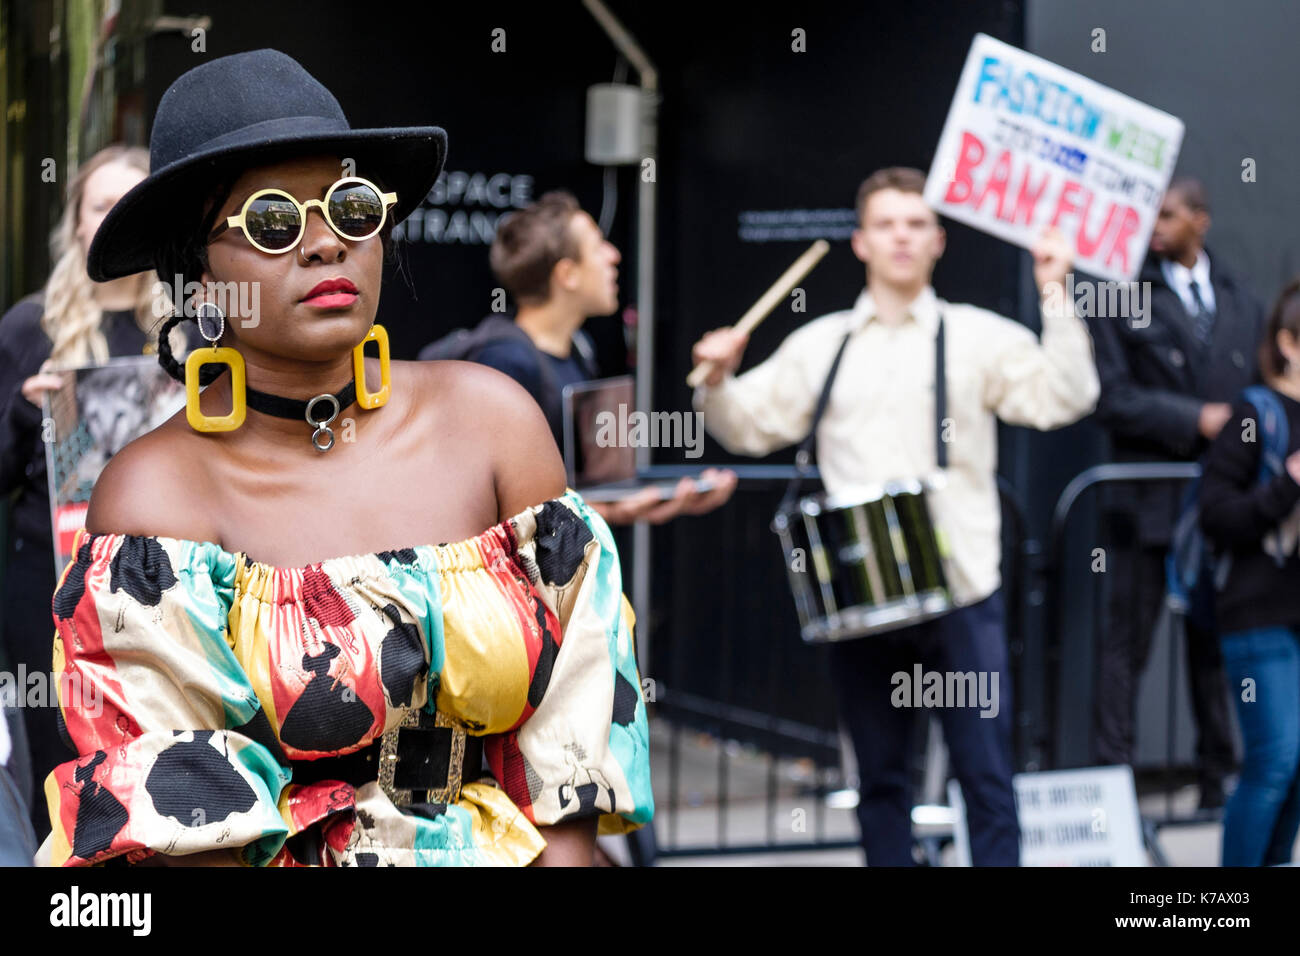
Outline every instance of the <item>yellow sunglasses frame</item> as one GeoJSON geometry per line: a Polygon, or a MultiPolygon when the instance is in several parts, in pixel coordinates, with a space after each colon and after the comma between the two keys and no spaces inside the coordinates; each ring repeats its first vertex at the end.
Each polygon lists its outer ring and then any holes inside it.
{"type": "Polygon", "coordinates": [[[265,254],[276,255],[287,253],[298,247],[304,237],[308,212],[313,207],[318,207],[324,220],[335,233],[345,240],[357,242],[371,238],[378,234],[386,223],[389,209],[398,200],[395,192],[383,192],[375,183],[360,177],[344,177],[332,184],[325,193],[324,199],[312,199],[302,202],[285,190],[276,188],[267,188],[256,191],[246,199],[237,215],[228,217],[225,223],[212,232],[208,239],[209,243],[213,242],[228,230],[238,228],[249,244],[265,254]],[[293,242],[281,249],[269,249],[253,239],[246,227],[246,215],[252,203],[259,198],[269,194],[284,197],[294,204],[299,213],[300,223],[299,233],[293,242]],[[378,226],[365,236],[351,236],[341,231],[329,216],[328,203],[333,193],[342,186],[350,184],[362,184],[372,189],[380,197],[383,211],[378,226]]]}

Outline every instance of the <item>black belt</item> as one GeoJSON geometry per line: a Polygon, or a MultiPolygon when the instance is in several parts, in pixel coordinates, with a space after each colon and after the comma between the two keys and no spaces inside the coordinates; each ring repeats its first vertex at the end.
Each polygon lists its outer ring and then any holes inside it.
{"type": "Polygon", "coordinates": [[[482,769],[482,738],[468,735],[441,714],[432,715],[421,711],[412,711],[400,726],[386,733],[380,741],[352,754],[317,759],[291,761],[293,784],[304,784],[336,779],[358,787],[377,781],[396,806],[417,803],[454,803],[459,797],[463,783],[477,781],[482,769]]]}

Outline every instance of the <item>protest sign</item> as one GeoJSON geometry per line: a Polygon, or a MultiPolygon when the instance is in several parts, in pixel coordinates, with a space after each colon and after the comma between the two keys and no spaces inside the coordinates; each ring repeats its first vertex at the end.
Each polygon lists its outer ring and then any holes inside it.
{"type": "Polygon", "coordinates": [[[1184,128],[1182,121],[1078,74],[988,36],[977,33],[963,69],[926,184],[925,199],[939,213],[1029,249],[1049,226],[1059,228],[1073,247],[1075,267],[1104,279],[1133,280],[1140,270],[1161,201],[1177,159],[1184,128]]]}
{"type": "Polygon", "coordinates": [[[71,547],[76,531],[82,527],[94,484],[111,457],[132,440],[155,428],[185,406],[184,386],[170,378],[153,357],[116,359],[104,365],[63,371],[65,386],[57,391],[45,393],[43,427],[54,539],[56,568],[60,574],[71,558],[71,547]]]}

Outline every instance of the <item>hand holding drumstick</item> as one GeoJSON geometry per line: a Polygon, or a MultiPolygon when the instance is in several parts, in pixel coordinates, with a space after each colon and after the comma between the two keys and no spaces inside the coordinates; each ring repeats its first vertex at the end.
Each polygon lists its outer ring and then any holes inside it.
{"type": "Polygon", "coordinates": [[[707,371],[701,383],[711,387],[717,386],[727,374],[734,373],[741,363],[744,350],[748,343],[749,334],[734,327],[723,327],[706,333],[692,348],[692,363],[697,367],[704,365],[707,371]]]}
{"type": "Polygon", "coordinates": [[[714,330],[706,334],[693,348],[692,356],[695,367],[687,379],[687,384],[693,388],[701,384],[717,386],[726,374],[738,368],[750,333],[790,292],[800,280],[809,273],[829,249],[829,244],[822,238],[811,245],[760,298],[733,327],[714,330]]]}

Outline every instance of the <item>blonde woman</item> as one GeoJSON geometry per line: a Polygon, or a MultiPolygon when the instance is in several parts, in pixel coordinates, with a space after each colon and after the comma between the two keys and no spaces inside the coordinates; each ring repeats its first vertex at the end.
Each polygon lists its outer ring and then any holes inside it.
{"type": "MultiPolygon", "coordinates": [[[[56,585],[46,467],[41,426],[42,393],[62,386],[62,379],[51,371],[101,363],[113,356],[156,353],[160,317],[170,312],[170,302],[155,310],[155,275],[142,273],[102,283],[92,282],[86,270],[87,251],[100,222],[120,197],[148,175],[148,152],[142,148],[113,145],[89,158],[71,179],[64,211],[51,240],[54,267],[43,290],[18,302],[0,320],[0,494],[13,495],[5,581],[4,638],[9,669],[24,665],[28,674],[51,672],[51,634],[50,603],[56,585]]],[[[49,820],[38,785],[54,766],[72,756],[58,735],[56,707],[25,707],[33,780],[32,819],[39,838],[49,830],[49,820]]]]}

